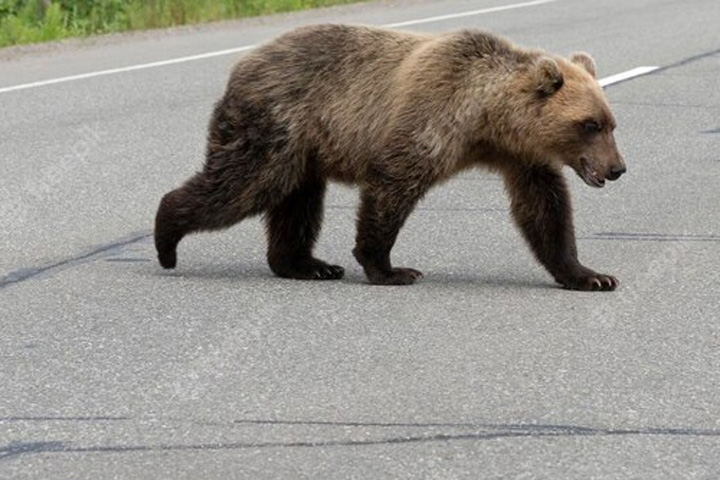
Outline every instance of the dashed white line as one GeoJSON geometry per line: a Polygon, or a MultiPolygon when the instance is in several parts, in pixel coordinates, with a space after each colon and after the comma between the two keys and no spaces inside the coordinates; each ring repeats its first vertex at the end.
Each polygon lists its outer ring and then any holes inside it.
{"type": "Polygon", "coordinates": [[[501,6],[451,14],[436,16],[396,23],[387,24],[382,26],[389,28],[396,28],[441,21],[458,18],[497,12],[533,6],[555,2],[557,0],[536,0],[528,2],[501,6]]]}
{"type": "Polygon", "coordinates": [[[166,60],[128,66],[62,77],[7,87],[0,88],[0,93],[2,93],[33,88],[49,85],[102,76],[169,65],[188,62],[198,60],[237,53],[255,48],[255,45],[234,48],[166,60]]]}
{"type": "Polygon", "coordinates": [[[659,69],[661,67],[655,66],[642,66],[598,80],[598,83],[603,87],[607,86],[637,77],[648,74],[654,71],[659,69]]]}
{"type": "MultiPolygon", "coordinates": [[[[248,45],[240,47],[210,52],[160,61],[146,63],[62,77],[0,88],[0,94],[16,91],[96,77],[165,66],[233,54],[253,49],[258,45],[248,45]]],[[[425,18],[383,25],[383,27],[392,28],[435,22],[451,19],[515,9],[550,3],[558,0],[536,0],[528,2],[507,5],[425,18]]]]}

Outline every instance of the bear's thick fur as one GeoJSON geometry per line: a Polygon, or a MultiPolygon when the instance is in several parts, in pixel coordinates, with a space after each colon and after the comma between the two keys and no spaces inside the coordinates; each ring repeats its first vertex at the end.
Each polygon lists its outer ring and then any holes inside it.
{"type": "Polygon", "coordinates": [[[539,261],[563,287],[585,290],[613,290],[619,284],[614,277],[594,272],[578,262],[569,194],[560,168],[570,165],[586,183],[599,187],[626,171],[612,135],[616,124],[604,95],[594,76],[594,61],[586,54],[575,54],[569,59],[518,47],[504,39],[476,30],[435,35],[408,33],[361,26],[325,25],[296,29],[242,57],[231,74],[224,97],[217,103],[210,123],[205,168],[162,199],[156,218],[155,242],[162,267],[175,268],[177,243],[189,232],[226,228],[249,216],[263,213],[267,224],[269,266],[277,276],[304,279],[339,279],[345,270],[313,257],[312,250],[320,229],[327,180],[360,185],[361,197],[354,254],[372,284],[411,284],[422,275],[415,269],[392,267],[389,253],[406,218],[430,187],[469,167],[483,166],[502,175],[510,197],[513,217],[539,261]]]}

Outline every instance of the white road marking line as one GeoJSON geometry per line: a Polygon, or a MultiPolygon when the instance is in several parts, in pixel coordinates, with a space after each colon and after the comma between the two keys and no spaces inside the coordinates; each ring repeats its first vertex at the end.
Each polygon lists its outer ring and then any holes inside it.
{"type": "Polygon", "coordinates": [[[253,49],[257,45],[249,45],[235,48],[211,52],[195,55],[154,62],[146,63],[111,69],[92,72],[40,81],[8,87],[0,88],[0,93],[4,93],[14,91],[79,80],[131,71],[158,67],[220,56],[227,55],[253,49]]]}
{"type": "Polygon", "coordinates": [[[657,66],[642,66],[633,69],[600,79],[598,82],[602,87],[604,87],[627,80],[636,77],[640,76],[645,75],[661,68],[657,66]]]}
{"type": "MultiPolygon", "coordinates": [[[[158,67],[227,55],[249,50],[258,47],[256,45],[245,46],[166,60],[146,63],[74,75],[0,88],[0,94],[15,91],[27,89],[84,79],[158,67]]],[[[508,5],[439,16],[413,20],[397,23],[382,25],[384,27],[390,28],[434,22],[449,19],[495,12],[520,8],[554,2],[557,0],[536,0],[534,1],[508,5]]]]}
{"type": "Polygon", "coordinates": [[[482,9],[452,14],[449,14],[402,22],[383,25],[383,27],[392,28],[404,27],[408,26],[441,21],[469,16],[485,14],[533,6],[555,2],[557,0],[536,0],[530,2],[507,5],[482,9]]]}

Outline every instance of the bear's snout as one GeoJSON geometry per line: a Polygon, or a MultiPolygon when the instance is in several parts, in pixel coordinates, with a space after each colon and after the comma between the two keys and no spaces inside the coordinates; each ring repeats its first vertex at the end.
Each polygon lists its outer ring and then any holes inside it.
{"type": "Polygon", "coordinates": [[[610,170],[606,178],[609,180],[613,181],[618,179],[622,174],[626,173],[626,166],[622,165],[624,166],[616,167],[614,166],[610,168],[610,170]]]}

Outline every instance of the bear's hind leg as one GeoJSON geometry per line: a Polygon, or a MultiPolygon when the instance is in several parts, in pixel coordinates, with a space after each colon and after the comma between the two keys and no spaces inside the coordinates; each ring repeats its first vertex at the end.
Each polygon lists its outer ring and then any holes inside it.
{"type": "Polygon", "coordinates": [[[323,205],[326,183],[320,180],[305,182],[281,201],[266,212],[266,222],[268,241],[268,250],[267,257],[270,268],[279,277],[310,280],[331,280],[340,279],[345,275],[342,266],[332,265],[313,257],[312,252],[320,230],[323,213],[323,205]]]}
{"type": "Polygon", "coordinates": [[[160,203],[155,219],[154,239],[159,262],[162,267],[166,269],[172,269],[176,267],[177,261],[176,247],[186,233],[186,229],[182,222],[177,220],[174,212],[177,208],[177,204],[181,203],[181,192],[182,188],[170,192],[163,197],[160,203]]]}
{"type": "Polygon", "coordinates": [[[564,178],[560,172],[544,166],[538,166],[533,168],[522,167],[504,172],[504,178],[511,200],[511,208],[514,219],[537,258],[556,280],[566,288],[577,290],[599,290],[603,291],[616,290],[619,281],[613,276],[598,273],[582,265],[578,259],[572,216],[570,197],[564,178]]]}
{"type": "Polygon", "coordinates": [[[204,173],[198,173],[182,186],[168,193],[162,198],[156,215],[154,237],[159,261],[162,267],[168,269],[175,268],[177,260],[176,249],[178,244],[186,234],[206,230],[215,230],[229,227],[237,223],[249,215],[259,213],[265,206],[261,196],[253,194],[252,189],[247,189],[240,195],[221,182],[214,182],[204,173]]]}

